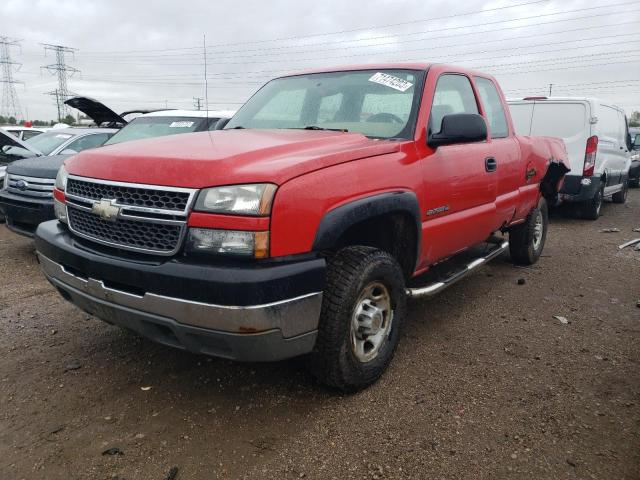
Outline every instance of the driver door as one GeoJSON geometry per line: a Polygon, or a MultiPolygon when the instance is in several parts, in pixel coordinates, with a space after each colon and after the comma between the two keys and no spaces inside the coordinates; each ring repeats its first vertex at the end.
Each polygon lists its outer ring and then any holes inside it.
{"type": "MultiPolygon", "coordinates": [[[[423,212],[423,249],[428,264],[432,264],[467,248],[482,242],[495,230],[496,210],[495,204],[498,180],[498,170],[496,161],[493,157],[490,143],[484,142],[447,145],[438,147],[433,153],[422,160],[424,172],[426,212],[423,212]]],[[[431,109],[428,129],[433,133],[439,133],[443,116],[458,113],[480,114],[477,100],[469,78],[462,74],[444,73],[438,78],[431,109]]]]}

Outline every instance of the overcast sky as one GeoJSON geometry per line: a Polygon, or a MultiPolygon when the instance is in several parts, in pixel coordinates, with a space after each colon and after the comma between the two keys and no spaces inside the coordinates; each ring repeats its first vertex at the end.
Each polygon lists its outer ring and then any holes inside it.
{"type": "Polygon", "coordinates": [[[310,2],[287,0],[216,0],[151,1],[21,0],[2,0],[0,34],[22,40],[20,48],[11,48],[13,60],[23,65],[14,71],[14,79],[25,82],[15,86],[24,114],[32,119],[53,119],[56,115],[54,99],[42,93],[56,89],[57,78],[39,67],[53,63],[56,58],[39,43],[59,44],[77,49],[75,55],[67,54],[67,63],[81,71],[67,81],[71,92],[97,98],[117,111],[140,108],[193,108],[193,97],[204,97],[203,35],[206,35],[210,109],[235,109],[269,78],[286,72],[315,67],[388,61],[433,61],[461,64],[496,75],[508,97],[547,94],[551,82],[554,95],[599,96],[624,107],[627,111],[640,110],[640,1],[609,0],[540,1],[524,0],[502,1],[468,0],[464,2],[436,1],[349,0],[310,2]]]}

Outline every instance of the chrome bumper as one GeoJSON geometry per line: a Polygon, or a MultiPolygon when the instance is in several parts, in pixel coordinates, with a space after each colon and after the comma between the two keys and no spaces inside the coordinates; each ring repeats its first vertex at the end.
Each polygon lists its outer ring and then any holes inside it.
{"type": "Polygon", "coordinates": [[[47,278],[53,285],[69,294],[74,302],[81,306],[91,304],[92,313],[104,320],[110,321],[115,307],[118,311],[120,319],[124,313],[131,312],[132,316],[143,316],[168,320],[179,324],[223,333],[242,334],[252,334],[274,330],[278,330],[284,339],[300,336],[317,330],[322,300],[322,292],[314,292],[301,296],[267,304],[246,306],[233,306],[204,303],[149,293],[138,295],[106,286],[103,281],[91,278],[83,278],[68,271],[62,266],[38,252],[40,264],[47,278]]]}

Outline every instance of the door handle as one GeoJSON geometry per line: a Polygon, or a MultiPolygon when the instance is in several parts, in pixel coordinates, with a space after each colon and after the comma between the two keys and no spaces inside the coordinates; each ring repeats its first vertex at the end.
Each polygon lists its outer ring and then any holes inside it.
{"type": "Polygon", "coordinates": [[[488,172],[495,172],[497,169],[497,162],[495,158],[493,157],[488,157],[486,158],[485,159],[485,170],[488,172]]]}

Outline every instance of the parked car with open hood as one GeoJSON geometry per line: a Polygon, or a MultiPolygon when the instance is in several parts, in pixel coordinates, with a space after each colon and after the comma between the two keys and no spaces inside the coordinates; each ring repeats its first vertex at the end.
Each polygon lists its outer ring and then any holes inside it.
{"type": "MultiPolygon", "coordinates": [[[[11,165],[6,176],[6,188],[0,192],[0,211],[4,212],[7,227],[16,233],[32,236],[39,223],[54,219],[53,187],[58,169],[69,155],[55,155],[47,157],[40,157],[18,161],[11,165]]],[[[92,146],[97,147],[106,142],[106,145],[128,141],[212,129],[222,119],[229,119],[235,112],[225,111],[208,111],[167,110],[142,114],[127,123],[126,116],[133,112],[124,112],[119,116],[99,102],[85,97],[77,97],[66,102],[81,110],[99,125],[124,126],[92,146]]],[[[71,153],[62,149],[62,153],[71,153]]],[[[56,134],[63,131],[57,129],[56,134]]]]}
{"type": "Polygon", "coordinates": [[[572,169],[565,178],[564,186],[560,194],[561,201],[572,204],[583,218],[595,220],[600,216],[602,204],[606,197],[611,197],[614,202],[622,203],[626,201],[629,178],[630,158],[630,146],[627,122],[624,110],[610,103],[594,98],[572,97],[530,97],[520,100],[510,100],[509,104],[516,131],[522,135],[541,135],[556,136],[563,139],[567,149],[572,169]]]}

